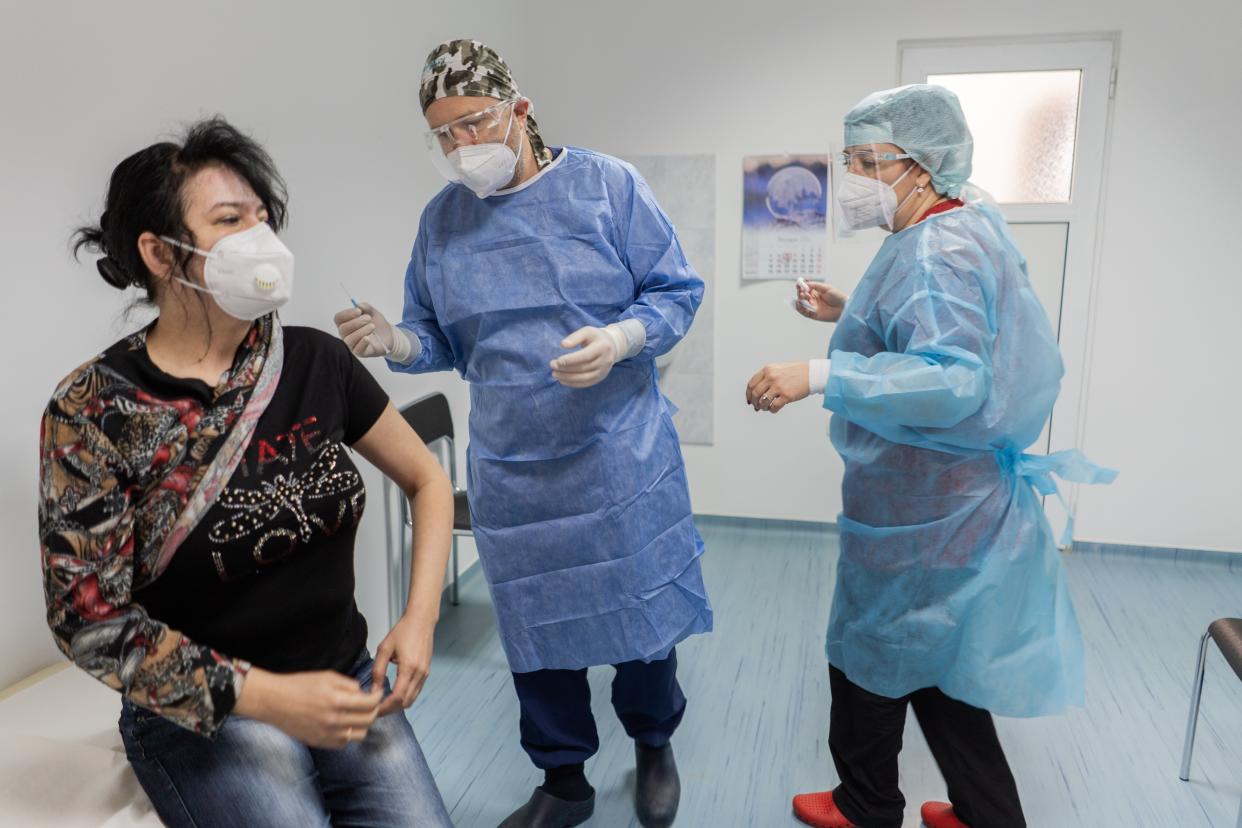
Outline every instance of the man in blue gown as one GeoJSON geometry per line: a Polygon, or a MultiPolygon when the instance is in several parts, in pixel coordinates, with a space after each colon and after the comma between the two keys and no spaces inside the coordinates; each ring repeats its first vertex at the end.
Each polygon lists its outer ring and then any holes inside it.
{"type": "Polygon", "coordinates": [[[336,314],[340,334],[358,356],[386,356],[391,370],[412,373],[456,369],[471,385],[469,492],[474,533],[521,708],[521,743],[546,780],[503,826],[573,826],[590,818],[595,800],[583,764],[600,746],[591,710],[586,667],[615,665],[611,702],[637,750],[636,810],[643,826],[672,824],[681,789],[669,742],[687,704],[676,677],[676,643],[712,628],[712,613],[700,573],[701,540],[694,526],[684,467],[670,407],[658,388],[655,360],[685,337],[703,296],[704,284],[687,261],[674,231],[645,182],[629,164],[584,149],[547,147],[505,63],[493,50],[475,41],[457,40],[433,49],[423,73],[420,99],[430,129],[426,141],[433,164],[453,182],[426,205],[406,275],[404,313],[395,326],[367,303],[336,314]]]}

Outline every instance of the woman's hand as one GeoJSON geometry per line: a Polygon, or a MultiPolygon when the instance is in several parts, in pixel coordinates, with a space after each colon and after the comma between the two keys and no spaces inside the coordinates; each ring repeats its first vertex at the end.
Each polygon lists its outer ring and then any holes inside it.
{"type": "Polygon", "coordinates": [[[373,686],[370,692],[364,692],[358,681],[332,671],[320,671],[278,674],[252,667],[246,678],[234,709],[239,714],[273,725],[300,742],[316,748],[342,748],[352,741],[362,741],[377,716],[382,694],[382,685],[373,686]]]}
{"type": "Polygon", "coordinates": [[[808,282],[800,279],[796,287],[797,297],[794,303],[795,309],[804,317],[823,322],[836,322],[840,319],[848,297],[845,293],[836,288],[821,282],[808,282]]]}
{"type": "Polygon", "coordinates": [[[373,668],[373,686],[382,687],[389,662],[395,663],[399,671],[391,693],[380,705],[378,715],[383,716],[409,708],[420,693],[429,674],[433,650],[436,619],[432,617],[419,617],[416,613],[417,608],[412,607],[403,615],[378,647],[373,668]]]}
{"type": "Polygon", "coordinates": [[[747,386],[746,393],[746,401],[758,411],[778,412],[790,403],[803,399],[809,395],[809,364],[805,362],[768,364],[753,376],[747,386]]]}

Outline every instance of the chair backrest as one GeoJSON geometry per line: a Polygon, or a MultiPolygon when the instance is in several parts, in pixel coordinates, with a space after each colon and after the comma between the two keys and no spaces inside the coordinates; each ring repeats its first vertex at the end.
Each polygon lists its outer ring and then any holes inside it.
{"type": "Polygon", "coordinates": [[[1225,659],[1241,680],[1242,678],[1242,619],[1236,618],[1222,618],[1214,621],[1209,625],[1208,632],[1212,636],[1225,659]]]}
{"type": "Polygon", "coordinates": [[[445,438],[452,440],[454,436],[453,424],[448,401],[443,393],[433,393],[401,408],[400,413],[426,445],[445,438]]]}

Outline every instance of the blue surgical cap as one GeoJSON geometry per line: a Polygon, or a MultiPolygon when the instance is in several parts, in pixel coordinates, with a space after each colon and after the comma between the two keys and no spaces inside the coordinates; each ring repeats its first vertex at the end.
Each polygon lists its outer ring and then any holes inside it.
{"type": "Polygon", "coordinates": [[[849,112],[844,119],[845,145],[851,147],[866,144],[892,143],[899,147],[932,175],[932,185],[936,191],[950,197],[957,197],[970,176],[973,141],[957,96],[948,89],[936,85],[914,84],[876,92],[866,97],[849,112]]]}

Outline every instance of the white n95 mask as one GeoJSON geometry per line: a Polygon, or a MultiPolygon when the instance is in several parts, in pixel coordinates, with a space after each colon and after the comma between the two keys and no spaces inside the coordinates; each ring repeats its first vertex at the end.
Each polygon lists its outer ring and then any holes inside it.
{"type": "Polygon", "coordinates": [[[899,205],[894,187],[918,165],[912,163],[891,185],[874,178],[850,172],[845,172],[836,197],[845,224],[851,231],[877,227],[892,227],[897,210],[916,193],[914,189],[899,205]]]}
{"type": "Polygon", "coordinates": [[[249,229],[223,237],[208,252],[165,236],[161,237],[164,241],[205,257],[204,272],[205,288],[177,276],[177,280],[191,288],[210,294],[224,312],[240,320],[252,321],[281,307],[291,298],[294,278],[294,256],[267,223],[259,223],[249,229]]]}
{"type": "MultiPolygon", "coordinates": [[[[509,124],[502,142],[467,145],[462,146],[449,153],[447,159],[459,182],[470,189],[480,198],[487,198],[513,180],[519,156],[508,146],[507,141],[515,119],[511,113],[509,124]]],[[[518,152],[522,149],[524,137],[519,137],[518,152]]]]}
{"type": "Polygon", "coordinates": [[[495,143],[468,146],[455,150],[448,159],[461,183],[470,189],[480,198],[488,198],[514,178],[518,156],[504,143],[495,143]]]}

